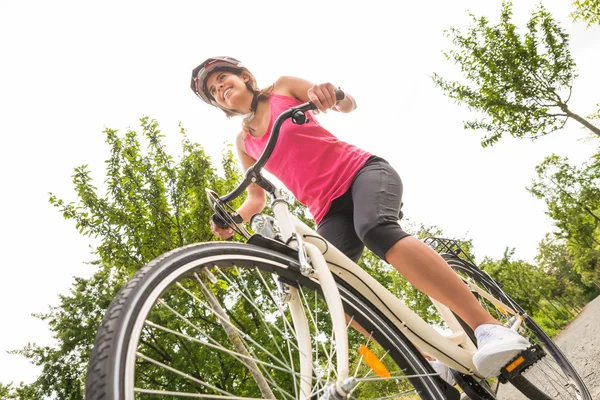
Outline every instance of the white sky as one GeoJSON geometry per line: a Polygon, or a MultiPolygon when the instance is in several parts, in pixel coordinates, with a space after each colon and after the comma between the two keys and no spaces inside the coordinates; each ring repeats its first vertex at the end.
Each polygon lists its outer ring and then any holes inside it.
{"type": "MultiPolygon", "coordinates": [[[[216,159],[238,129],[239,120],[227,121],[221,112],[202,104],[189,89],[190,70],[208,56],[229,54],[245,62],[263,86],[282,75],[294,75],[317,82],[331,81],[356,97],[359,107],[353,114],[321,116],[321,122],[341,138],[389,160],[405,181],[405,215],[413,220],[441,226],[448,237],[473,237],[477,257],[501,257],[505,247],[516,247],[517,257],[532,261],[539,241],[551,228],[543,202],[533,198],[525,189],[535,175],[534,167],[554,152],[581,164],[598,148],[596,142],[580,140],[586,136],[576,123],[568,123],[566,129],[533,143],[507,138],[493,148],[481,149],[479,133],[463,130],[461,121],[471,116],[436,89],[428,76],[434,71],[448,77],[457,72],[440,52],[451,47],[442,31],[452,26],[463,28],[468,21],[466,9],[494,20],[498,19],[501,0],[472,0],[421,2],[357,1],[225,1],[221,2],[161,1],[56,1],[0,0],[0,128],[3,134],[0,154],[2,230],[2,277],[0,281],[0,382],[33,381],[39,370],[21,357],[5,354],[30,342],[51,344],[46,325],[29,315],[34,312],[45,312],[71,285],[73,276],[89,276],[90,240],[85,238],[48,203],[49,191],[70,202],[76,198],[70,181],[74,167],[88,163],[98,187],[102,185],[108,149],[101,130],[138,128],[138,118],[146,115],[158,120],[172,152],[179,149],[178,121],[216,159]]],[[[598,75],[600,30],[569,21],[570,1],[543,1],[571,35],[571,49],[580,71],[571,102],[572,110],[584,116],[593,112],[600,90],[598,75]]],[[[515,19],[522,26],[537,2],[526,0],[515,4],[515,19]]]]}

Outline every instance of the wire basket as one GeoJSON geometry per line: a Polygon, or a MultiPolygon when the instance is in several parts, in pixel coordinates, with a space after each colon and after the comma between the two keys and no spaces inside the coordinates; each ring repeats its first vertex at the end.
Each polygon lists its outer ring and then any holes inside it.
{"type": "Polygon", "coordinates": [[[460,245],[459,241],[452,239],[437,237],[430,236],[423,239],[422,241],[437,252],[439,254],[450,254],[460,258],[464,261],[470,264],[471,266],[476,267],[474,260],[470,257],[468,253],[463,250],[460,245]]]}

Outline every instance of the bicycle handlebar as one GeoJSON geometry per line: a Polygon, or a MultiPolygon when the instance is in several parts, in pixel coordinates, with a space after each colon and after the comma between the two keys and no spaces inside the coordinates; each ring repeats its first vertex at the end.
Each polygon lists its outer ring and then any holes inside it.
{"type": "MultiPolygon", "coordinates": [[[[287,118],[291,118],[293,123],[301,125],[307,122],[306,112],[318,109],[313,102],[310,101],[291,108],[279,115],[273,126],[270,137],[264,151],[255,164],[246,171],[244,180],[232,191],[226,195],[220,198],[220,201],[227,203],[233,200],[242,194],[250,184],[255,182],[259,183],[264,181],[260,174],[262,169],[268,160],[275,148],[277,142],[281,127],[287,118]]],[[[342,101],[345,97],[344,92],[340,89],[336,89],[336,102],[342,101]]]]}

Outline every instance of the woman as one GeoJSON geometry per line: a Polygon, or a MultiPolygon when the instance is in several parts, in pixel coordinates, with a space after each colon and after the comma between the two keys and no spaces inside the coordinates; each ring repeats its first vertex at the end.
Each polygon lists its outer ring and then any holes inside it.
{"type": "MultiPolygon", "coordinates": [[[[403,231],[398,222],[402,193],[402,183],[397,173],[386,161],[352,145],[339,140],[312,117],[306,125],[295,125],[288,121],[282,125],[277,146],[265,168],[279,179],[310,211],[318,225],[317,232],[354,261],[358,260],[365,246],[397,269],[416,288],[447,306],[464,320],[475,332],[480,347],[473,359],[476,368],[484,377],[498,376],[500,369],[520,352],[528,347],[529,343],[515,332],[503,326],[482,307],[464,284],[438,254],[422,242],[403,231]]],[[[239,158],[244,170],[252,166],[260,156],[267,142],[274,121],[280,113],[291,107],[311,100],[323,114],[330,110],[347,113],[357,108],[354,98],[346,92],[344,99],[336,103],[335,88],[331,83],[314,84],[296,77],[282,77],[265,89],[259,90],[252,74],[237,60],[230,57],[214,57],[208,59],[193,70],[191,88],[203,101],[224,111],[228,117],[239,115],[244,117],[241,130],[236,136],[236,146],[239,158]]],[[[263,188],[253,184],[248,189],[248,196],[238,211],[246,223],[255,213],[261,212],[267,202],[263,188]]],[[[211,220],[211,229],[218,237],[227,238],[234,234],[231,228],[218,228],[211,220]]]]}

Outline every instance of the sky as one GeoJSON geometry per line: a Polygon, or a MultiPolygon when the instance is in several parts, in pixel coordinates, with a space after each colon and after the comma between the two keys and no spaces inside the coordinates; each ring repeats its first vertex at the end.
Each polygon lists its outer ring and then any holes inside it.
{"type": "MultiPolygon", "coordinates": [[[[84,237],[48,203],[49,191],[67,201],[76,201],[71,178],[75,167],[87,164],[97,187],[102,188],[109,149],[102,131],[108,127],[122,132],[139,127],[138,119],[146,115],[159,121],[169,150],[176,155],[180,142],[178,123],[216,160],[239,129],[240,120],[227,120],[220,111],[205,105],[188,89],[191,70],[208,56],[227,55],[241,59],[264,87],[282,75],[298,76],[317,83],[330,82],[355,96],[359,108],[353,113],[320,115],[320,122],[340,138],[387,159],[398,171],[404,183],[404,213],[410,220],[441,227],[447,237],[471,237],[477,258],[501,258],[506,247],[515,248],[517,258],[534,261],[538,242],[553,228],[544,203],[525,191],[535,176],[534,167],[552,153],[567,157],[573,164],[582,164],[598,147],[576,122],[568,122],[564,130],[532,142],[506,138],[492,148],[481,148],[479,132],[462,130],[462,121],[474,117],[465,107],[458,106],[433,85],[430,76],[434,72],[447,77],[458,77],[456,67],[441,54],[452,47],[443,30],[468,27],[468,11],[497,22],[501,0],[467,0],[422,2],[356,1],[174,1],[64,1],[0,0],[0,143],[2,277],[0,281],[0,383],[32,382],[40,371],[21,356],[6,354],[31,342],[49,346],[53,342],[45,323],[31,316],[58,304],[58,294],[67,293],[75,276],[90,276],[93,241],[84,237]]],[[[589,116],[599,102],[600,28],[570,21],[570,1],[547,0],[542,2],[571,36],[571,50],[579,71],[570,103],[573,112],[589,116]]],[[[523,0],[514,5],[514,20],[521,28],[538,2],[523,0]]]]}

